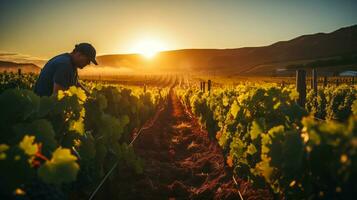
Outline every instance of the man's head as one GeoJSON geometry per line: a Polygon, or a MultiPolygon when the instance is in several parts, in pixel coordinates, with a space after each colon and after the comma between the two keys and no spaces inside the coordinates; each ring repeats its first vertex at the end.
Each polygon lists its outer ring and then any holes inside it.
{"type": "Polygon", "coordinates": [[[93,64],[97,65],[97,63],[95,59],[96,55],[96,51],[94,47],[91,44],[87,43],[81,43],[76,45],[71,54],[75,67],[77,67],[81,69],[83,69],[85,66],[90,64],[90,62],[95,63],[93,64]]]}

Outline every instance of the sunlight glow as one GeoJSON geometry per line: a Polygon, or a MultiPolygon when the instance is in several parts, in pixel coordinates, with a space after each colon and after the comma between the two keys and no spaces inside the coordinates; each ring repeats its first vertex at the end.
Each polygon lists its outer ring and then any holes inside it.
{"type": "Polygon", "coordinates": [[[154,57],[157,53],[161,51],[166,50],[166,45],[165,47],[164,43],[159,40],[153,39],[142,39],[137,42],[132,49],[132,52],[141,54],[143,56],[149,59],[154,57]]]}

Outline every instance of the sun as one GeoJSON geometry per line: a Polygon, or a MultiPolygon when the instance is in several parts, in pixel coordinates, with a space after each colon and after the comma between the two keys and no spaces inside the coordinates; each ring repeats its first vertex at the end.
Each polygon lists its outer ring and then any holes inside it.
{"type": "Polygon", "coordinates": [[[144,39],[137,41],[136,46],[135,44],[132,50],[135,54],[136,53],[140,54],[146,58],[150,59],[154,57],[157,53],[166,49],[166,48],[163,42],[159,40],[155,39],[145,38],[147,39],[144,39]]]}

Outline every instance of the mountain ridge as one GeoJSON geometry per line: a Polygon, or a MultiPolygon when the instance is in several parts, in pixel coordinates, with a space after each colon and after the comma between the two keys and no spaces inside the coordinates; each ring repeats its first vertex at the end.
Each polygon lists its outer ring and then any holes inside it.
{"type": "Polygon", "coordinates": [[[35,73],[39,73],[41,69],[40,67],[35,64],[31,63],[20,63],[9,61],[4,61],[0,60],[0,71],[5,72],[3,71],[12,72],[18,72],[18,69],[21,69],[22,72],[27,73],[31,72],[35,73]]]}
{"type": "Polygon", "coordinates": [[[357,64],[355,61],[357,57],[357,24],[347,27],[343,27],[328,33],[322,33],[306,34],[284,41],[279,41],[266,46],[216,49],[201,49],[197,48],[170,50],[160,52],[152,59],[147,59],[138,54],[108,54],[96,56],[99,64],[98,70],[102,67],[110,67],[116,69],[128,69],[140,72],[190,72],[223,74],[236,75],[275,75],[279,72],[284,71],[291,71],[300,66],[307,67],[316,67],[336,71],[348,69],[357,69],[357,64]],[[354,61],[349,63],[340,59],[353,56],[347,59],[354,61]],[[323,66],[317,65],[323,62],[323,66]],[[329,66],[329,63],[335,64],[329,66]],[[347,66],[341,66],[342,63],[347,66]]]}
{"type": "Polygon", "coordinates": [[[329,33],[319,33],[303,35],[286,41],[279,41],[267,46],[255,47],[248,47],[224,49],[182,49],[159,52],[153,60],[145,60],[142,56],[135,54],[114,54],[98,56],[98,62],[104,65],[119,67],[129,67],[138,69],[143,68],[166,70],[188,70],[198,72],[220,71],[224,73],[251,74],[258,74],[262,72],[271,74],[275,73],[278,68],[285,68],[294,64],[308,63],[315,60],[324,59],[329,59],[340,56],[357,55],[357,25],[344,27],[329,33]],[[264,65],[274,65],[264,69],[264,65]],[[259,69],[259,71],[251,70],[255,68],[259,69]]]}

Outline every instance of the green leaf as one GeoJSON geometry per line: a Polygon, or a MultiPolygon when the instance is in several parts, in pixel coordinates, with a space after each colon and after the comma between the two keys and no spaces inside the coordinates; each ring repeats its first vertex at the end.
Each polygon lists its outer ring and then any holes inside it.
{"type": "Polygon", "coordinates": [[[357,101],[356,99],[353,103],[352,107],[352,111],[354,115],[357,115],[357,101]]]}
{"type": "Polygon", "coordinates": [[[25,135],[23,139],[19,144],[19,146],[26,154],[30,156],[35,155],[38,149],[38,145],[34,143],[35,139],[35,136],[31,136],[25,135]]]}
{"type": "Polygon", "coordinates": [[[0,119],[1,123],[0,127],[10,125],[15,122],[20,122],[34,116],[32,115],[38,111],[40,98],[31,91],[30,90],[14,89],[10,89],[12,90],[7,90],[3,92],[0,96],[0,119]]]}
{"type": "Polygon", "coordinates": [[[56,149],[56,150],[53,154],[52,158],[43,165],[38,169],[38,174],[41,179],[45,182],[47,183],[58,184],[71,182],[76,180],[77,174],[79,169],[79,165],[76,162],[77,158],[73,155],[71,153],[69,149],[63,149],[60,147],[56,149]]]}
{"type": "Polygon", "coordinates": [[[57,142],[55,139],[55,133],[53,129],[52,125],[48,120],[44,119],[39,119],[41,120],[35,120],[30,123],[26,123],[18,124],[14,125],[13,128],[14,132],[16,133],[18,137],[21,136],[21,137],[22,138],[18,138],[19,140],[23,138],[22,137],[22,136],[26,134],[35,136],[35,141],[38,142],[36,143],[41,142],[43,146],[43,150],[48,153],[53,151],[57,146],[57,142]]]}
{"type": "Polygon", "coordinates": [[[50,113],[54,108],[56,105],[56,101],[57,101],[54,96],[46,97],[48,96],[42,96],[40,100],[40,104],[38,113],[38,117],[44,117],[50,113]]]}
{"type": "Polygon", "coordinates": [[[251,127],[249,134],[250,134],[252,140],[256,139],[263,131],[261,125],[255,120],[254,120],[251,127]]]}
{"type": "Polygon", "coordinates": [[[0,144],[0,160],[2,160],[6,159],[7,156],[5,152],[9,149],[9,146],[5,144],[0,144]]]}
{"type": "Polygon", "coordinates": [[[81,119],[74,121],[76,120],[72,120],[70,123],[69,128],[70,131],[74,131],[80,134],[81,135],[83,135],[85,131],[83,119],[81,117],[81,119]]]}
{"type": "Polygon", "coordinates": [[[234,101],[231,107],[230,112],[233,116],[235,119],[237,116],[238,112],[240,108],[239,106],[238,106],[236,101],[234,101]]]}
{"type": "Polygon", "coordinates": [[[257,151],[257,150],[254,144],[251,143],[248,147],[247,149],[247,153],[251,155],[255,154],[257,151]]]}
{"type": "Polygon", "coordinates": [[[86,133],[86,137],[83,137],[81,140],[79,148],[79,153],[81,157],[81,159],[86,159],[88,160],[94,158],[96,154],[96,149],[95,142],[93,137],[90,133],[86,133]]]}
{"type": "Polygon", "coordinates": [[[86,101],[87,97],[84,91],[85,90],[83,90],[80,88],[73,86],[72,86],[68,89],[70,90],[68,91],[74,95],[76,95],[82,102],[86,101]]]}

